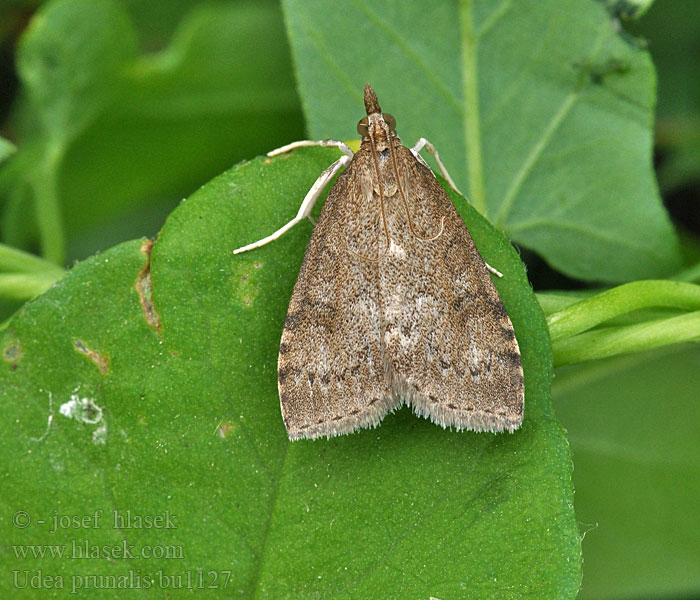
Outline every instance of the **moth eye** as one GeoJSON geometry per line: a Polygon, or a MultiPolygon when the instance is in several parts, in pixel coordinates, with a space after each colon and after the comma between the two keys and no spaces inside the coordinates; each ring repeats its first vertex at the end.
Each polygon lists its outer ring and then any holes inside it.
{"type": "Polygon", "coordinates": [[[396,127],[396,121],[393,115],[385,113],[383,113],[383,117],[385,121],[389,127],[391,131],[395,131],[396,127]]]}
{"type": "Polygon", "coordinates": [[[369,136],[368,119],[369,118],[365,117],[358,122],[357,126],[357,130],[358,134],[364,138],[369,136]]]}

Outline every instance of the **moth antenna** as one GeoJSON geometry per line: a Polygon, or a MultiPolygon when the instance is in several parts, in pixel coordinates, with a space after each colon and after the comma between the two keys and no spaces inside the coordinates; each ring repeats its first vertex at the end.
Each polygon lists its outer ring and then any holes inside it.
{"type": "Polygon", "coordinates": [[[417,234],[413,226],[412,218],[404,190],[399,177],[398,166],[396,162],[396,156],[394,150],[393,145],[390,145],[389,148],[392,160],[392,164],[396,179],[397,184],[407,218],[408,227],[412,235],[420,241],[425,242],[433,241],[441,236],[444,230],[444,217],[442,218],[440,231],[437,235],[427,238],[423,238],[417,234]]]}
{"type": "Polygon", "coordinates": [[[369,262],[379,262],[379,258],[371,258],[367,256],[361,254],[351,249],[349,245],[347,245],[347,251],[361,259],[365,260],[369,262]]]}

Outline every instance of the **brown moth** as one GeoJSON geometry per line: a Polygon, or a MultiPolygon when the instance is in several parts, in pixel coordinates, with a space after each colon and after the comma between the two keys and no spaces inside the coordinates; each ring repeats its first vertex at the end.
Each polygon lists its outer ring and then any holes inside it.
{"type": "Polygon", "coordinates": [[[524,393],[521,357],[512,324],[493,284],[489,272],[461,218],[435,176],[417,152],[423,147],[435,150],[423,139],[412,149],[403,146],[396,133],[394,117],[382,113],[373,89],[367,84],[364,99],[367,115],[357,124],[362,146],[354,155],[341,142],[300,142],[281,149],[314,144],[339,146],[346,155],[324,172],[308,195],[296,219],[265,240],[237,250],[241,251],[267,243],[309,214],[312,203],[337,170],[348,165],[331,190],[316,224],[291,298],[279,348],[278,385],[283,419],[290,439],[328,437],[353,432],[359,428],[378,425],[386,414],[407,403],[417,413],[444,427],[495,432],[518,429],[523,419],[524,393]]]}

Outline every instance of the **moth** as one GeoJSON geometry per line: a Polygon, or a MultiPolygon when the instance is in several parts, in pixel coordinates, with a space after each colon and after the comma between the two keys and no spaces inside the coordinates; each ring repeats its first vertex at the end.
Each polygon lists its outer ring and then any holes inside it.
{"type": "Polygon", "coordinates": [[[337,146],[344,155],[323,172],[306,197],[296,217],[273,235],[235,251],[246,251],[275,239],[309,214],[314,203],[335,173],[346,167],[330,191],[312,235],[292,295],[280,343],[278,363],[278,388],[283,420],[290,439],[330,437],[378,425],[385,415],[405,404],[442,427],[493,432],[517,430],[523,420],[524,390],[521,357],[512,323],[492,281],[488,266],[483,260],[451,200],[419,153],[424,147],[433,153],[446,180],[455,187],[432,145],[423,138],[411,149],[401,145],[394,117],[383,112],[369,83],[364,90],[365,117],[357,123],[362,145],[355,155],[344,143],[332,140],[296,142],[268,154],[272,156],[305,145],[337,146]]]}

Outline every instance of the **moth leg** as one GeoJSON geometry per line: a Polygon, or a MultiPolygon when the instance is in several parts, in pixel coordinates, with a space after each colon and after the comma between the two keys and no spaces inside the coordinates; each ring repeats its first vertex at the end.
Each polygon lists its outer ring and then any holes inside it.
{"type": "MultiPolygon", "coordinates": [[[[346,154],[336,161],[325,170],[321,174],[307,193],[302,203],[296,216],[290,221],[282,227],[270,235],[260,240],[234,250],[233,254],[238,254],[252,249],[260,247],[280,237],[295,225],[309,216],[316,201],[320,196],[325,187],[340,169],[348,165],[352,159],[352,151],[348,148],[350,155],[346,154]]],[[[303,144],[303,142],[294,142],[297,144],[303,144]]],[[[313,142],[305,145],[314,145],[313,142]]],[[[291,144],[286,148],[295,145],[291,144]]]]}
{"type": "Polygon", "coordinates": [[[484,261],[484,263],[487,269],[492,273],[498,277],[501,278],[503,277],[503,274],[499,271],[484,261]]]}
{"type": "Polygon", "coordinates": [[[454,190],[463,195],[452,179],[440,158],[437,150],[434,145],[425,138],[421,137],[411,149],[411,151],[417,159],[427,167],[428,166],[419,154],[419,153],[424,147],[428,153],[433,155],[441,173],[444,178],[454,190]]]}
{"type": "Polygon", "coordinates": [[[324,140],[302,140],[291,143],[266,153],[268,157],[273,157],[282,154],[299,147],[321,146],[324,147],[336,147],[347,157],[352,158],[354,154],[352,150],[342,141],[330,139],[324,140]]]}

